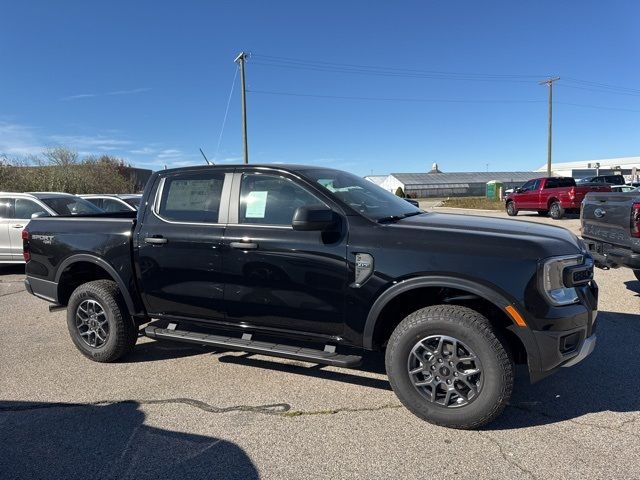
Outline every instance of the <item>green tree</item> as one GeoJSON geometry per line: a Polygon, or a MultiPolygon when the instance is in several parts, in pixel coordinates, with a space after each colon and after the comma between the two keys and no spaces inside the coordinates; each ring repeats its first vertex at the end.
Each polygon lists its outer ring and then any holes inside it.
{"type": "Polygon", "coordinates": [[[395,193],[396,196],[403,198],[405,198],[405,194],[402,188],[402,187],[399,186],[396,190],[395,193]]]}

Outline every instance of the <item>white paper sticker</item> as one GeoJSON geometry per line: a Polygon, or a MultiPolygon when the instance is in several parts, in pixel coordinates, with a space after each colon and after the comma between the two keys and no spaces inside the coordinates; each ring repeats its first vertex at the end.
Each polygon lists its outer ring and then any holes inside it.
{"type": "Polygon", "coordinates": [[[268,191],[252,191],[247,195],[246,200],[246,207],[245,218],[264,218],[266,206],[268,191]]]}

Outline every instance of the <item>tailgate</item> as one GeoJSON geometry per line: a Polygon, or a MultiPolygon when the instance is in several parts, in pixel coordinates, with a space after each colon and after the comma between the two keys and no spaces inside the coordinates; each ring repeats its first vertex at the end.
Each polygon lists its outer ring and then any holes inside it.
{"type": "Polygon", "coordinates": [[[632,248],[632,241],[630,235],[631,213],[633,203],[640,199],[636,193],[606,193],[588,194],[585,198],[581,214],[582,222],[582,236],[615,245],[632,248]]]}

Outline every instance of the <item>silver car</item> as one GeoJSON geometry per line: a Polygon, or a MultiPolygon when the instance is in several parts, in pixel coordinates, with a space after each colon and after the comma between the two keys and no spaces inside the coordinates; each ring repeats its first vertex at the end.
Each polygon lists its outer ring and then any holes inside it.
{"type": "Polygon", "coordinates": [[[77,196],[64,193],[50,192],[18,193],[0,192],[0,264],[17,263],[24,263],[22,252],[23,250],[22,231],[31,218],[41,216],[75,215],[105,213],[100,209],[77,196]]]}
{"type": "Polygon", "coordinates": [[[80,196],[107,212],[118,212],[135,211],[139,208],[139,204],[142,197],[141,194],[90,194],[86,195],[80,195],[80,196]]]}

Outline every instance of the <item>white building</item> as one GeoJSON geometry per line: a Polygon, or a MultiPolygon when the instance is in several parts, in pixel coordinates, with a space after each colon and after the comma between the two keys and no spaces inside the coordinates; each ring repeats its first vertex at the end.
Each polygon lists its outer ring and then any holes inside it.
{"type": "MultiPolygon", "coordinates": [[[[623,157],[604,159],[579,161],[552,163],[552,171],[555,176],[567,176],[577,178],[577,179],[596,175],[621,174],[625,176],[627,180],[631,180],[632,170],[635,168],[640,175],[640,156],[623,157]]],[[[548,165],[544,164],[536,171],[546,173],[548,165]]]]}

